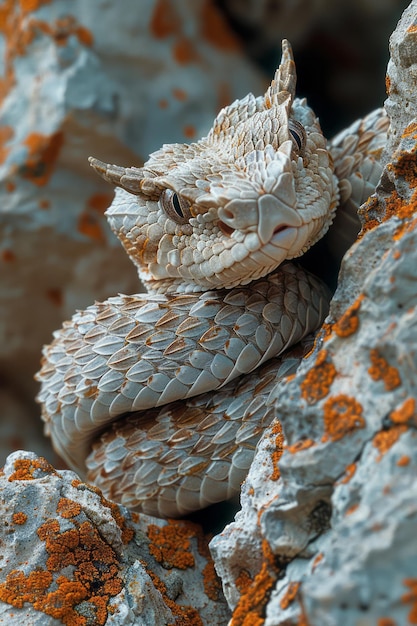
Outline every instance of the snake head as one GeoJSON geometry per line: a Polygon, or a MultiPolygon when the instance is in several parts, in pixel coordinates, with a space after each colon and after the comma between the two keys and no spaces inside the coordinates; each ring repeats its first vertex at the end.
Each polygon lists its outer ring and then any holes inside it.
{"type": "Polygon", "coordinates": [[[284,261],[301,255],[327,231],[338,202],[337,180],[333,172],[333,164],[317,118],[304,99],[295,99],[296,71],[290,44],[283,40],[281,62],[265,95],[257,98],[250,94],[221,110],[207,136],[195,143],[165,145],[151,156],[142,168],[107,165],[90,157],[90,163],[98,173],[118,188],[114,200],[107,213],[110,224],[139,270],[139,275],[148,288],[167,291],[194,291],[246,284],[269,273],[284,261]]]}

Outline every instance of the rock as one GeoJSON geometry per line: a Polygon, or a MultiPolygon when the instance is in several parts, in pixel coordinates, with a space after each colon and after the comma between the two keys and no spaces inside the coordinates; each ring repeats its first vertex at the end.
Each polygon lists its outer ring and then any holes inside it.
{"type": "Polygon", "coordinates": [[[125,509],[105,499],[99,490],[80,481],[77,475],[69,471],[57,471],[44,459],[30,452],[18,451],[9,456],[0,478],[0,513],[2,521],[0,533],[2,552],[0,563],[0,624],[17,625],[24,623],[42,626],[65,624],[69,626],[151,625],[160,626],[170,623],[224,625],[228,620],[228,612],[207,546],[207,539],[197,524],[184,521],[160,521],[147,516],[131,514],[125,509]]]}
{"type": "Polygon", "coordinates": [[[417,542],[416,428],[417,420],[417,345],[415,329],[417,322],[417,234],[415,218],[417,155],[415,71],[417,60],[417,1],[410,4],[392,37],[388,82],[390,88],[387,106],[395,130],[390,138],[388,160],[378,191],[361,209],[362,230],[357,241],[344,257],[330,312],[311,355],[303,362],[295,377],[277,386],[277,420],[262,439],[242,493],[242,508],[234,522],[212,541],[211,548],[233,616],[231,624],[238,626],[246,620],[271,626],[305,624],[316,626],[371,624],[390,626],[415,622],[417,542]]]}

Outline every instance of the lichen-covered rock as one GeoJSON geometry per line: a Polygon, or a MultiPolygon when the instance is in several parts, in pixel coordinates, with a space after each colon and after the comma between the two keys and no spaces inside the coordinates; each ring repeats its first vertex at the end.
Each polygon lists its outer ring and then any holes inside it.
{"type": "Polygon", "coordinates": [[[131,514],[125,509],[106,500],[98,489],[84,483],[71,471],[57,471],[44,459],[30,452],[18,451],[9,456],[0,477],[0,537],[1,547],[0,574],[0,624],[17,625],[23,623],[46,626],[62,624],[69,626],[132,625],[142,626],[171,624],[220,626],[228,622],[228,612],[207,546],[207,540],[199,526],[190,522],[157,520],[147,516],[131,514]]]}
{"type": "MultiPolygon", "coordinates": [[[[136,0],[125,0],[122,7],[106,0],[45,0],[23,1],[7,0],[0,6],[0,49],[4,58],[0,88],[0,373],[8,392],[15,395],[25,420],[32,418],[40,430],[39,410],[32,402],[37,390],[32,375],[38,370],[42,344],[50,341],[52,332],[78,308],[118,292],[136,293],[141,290],[133,266],[112,235],[103,214],[112,199],[112,189],[98,179],[86,161],[90,153],[107,161],[139,164],[164,142],[185,141],[205,133],[220,107],[251,90],[259,94],[264,88],[261,72],[243,57],[236,38],[211,0],[185,1],[153,0],[138,7],[136,0]]],[[[1,438],[13,451],[16,437],[24,438],[24,428],[1,438]]],[[[27,437],[22,444],[33,449],[33,442],[27,437]]]]}
{"type": "Polygon", "coordinates": [[[417,167],[416,98],[414,72],[417,62],[417,2],[413,1],[391,39],[392,59],[389,69],[389,113],[394,116],[397,150],[391,154],[377,194],[361,208],[363,227],[358,240],[345,257],[329,315],[312,352],[293,378],[276,387],[278,421],[264,435],[242,493],[242,512],[211,544],[217,570],[222,578],[227,599],[234,610],[231,625],[238,626],[250,615],[254,623],[272,626],[307,624],[314,626],[353,626],[360,623],[387,626],[416,623],[417,499],[417,433],[417,289],[416,173],[417,167]]]}

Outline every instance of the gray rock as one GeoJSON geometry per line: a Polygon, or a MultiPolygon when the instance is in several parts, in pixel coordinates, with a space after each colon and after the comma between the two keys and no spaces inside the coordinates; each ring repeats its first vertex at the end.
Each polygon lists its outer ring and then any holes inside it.
{"type": "Polygon", "coordinates": [[[207,540],[198,525],[189,522],[156,520],[147,516],[131,514],[123,507],[115,505],[104,498],[99,490],[80,481],[77,475],[69,471],[57,471],[44,459],[31,452],[18,451],[9,456],[0,477],[0,542],[2,546],[0,564],[0,624],[17,625],[23,623],[46,626],[61,624],[83,626],[150,625],[163,626],[174,622],[222,625],[227,623],[229,614],[207,547],[207,540]]]}
{"type": "Polygon", "coordinates": [[[212,541],[211,548],[236,624],[241,624],[246,613],[270,626],[306,623],[312,626],[392,625],[414,623],[415,606],[417,543],[416,427],[417,411],[417,313],[417,235],[415,219],[417,153],[415,71],[417,60],[417,1],[411,3],[391,39],[390,92],[387,107],[395,128],[390,140],[387,166],[376,194],[361,209],[362,233],[344,258],[330,312],[311,355],[302,364],[294,378],[279,385],[276,390],[277,421],[262,439],[242,493],[242,508],[234,522],[212,541]],[[278,450],[284,444],[281,459],[278,450]]]}

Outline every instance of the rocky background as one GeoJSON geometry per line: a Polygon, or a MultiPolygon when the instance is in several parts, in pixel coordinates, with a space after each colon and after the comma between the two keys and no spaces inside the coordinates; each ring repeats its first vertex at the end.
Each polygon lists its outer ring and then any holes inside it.
{"type": "MultiPolygon", "coordinates": [[[[189,522],[167,523],[134,516],[107,501],[69,472],[58,473],[34,454],[16,453],[7,460],[0,483],[2,562],[0,566],[0,623],[83,624],[227,624],[232,611],[231,624],[393,626],[417,623],[416,525],[416,298],[415,227],[417,4],[412,1],[391,40],[386,103],[393,127],[386,153],[387,167],[376,195],[361,210],[363,230],[343,262],[329,318],[297,376],[276,390],[278,421],[264,437],[242,495],[242,511],[210,544],[225,596],[219,587],[202,530],[189,522]],[[277,450],[283,449],[277,472],[277,450]]],[[[126,165],[140,163],[164,142],[189,141],[205,133],[219,107],[250,91],[262,93],[276,60],[283,35],[293,42],[299,76],[298,90],[319,112],[324,130],[330,134],[383,102],[389,36],[407,3],[393,2],[295,2],[173,2],[162,0],[145,3],[140,12],[134,0],[124,0],[122,13],[115,3],[59,0],[6,0],[0,7],[3,66],[0,138],[0,287],[1,465],[10,451],[25,447],[59,464],[42,437],[33,374],[38,368],[41,346],[74,310],[111,294],[140,290],[134,270],[107,228],[103,213],[113,193],[87,168],[87,155],[126,165]]]]}

